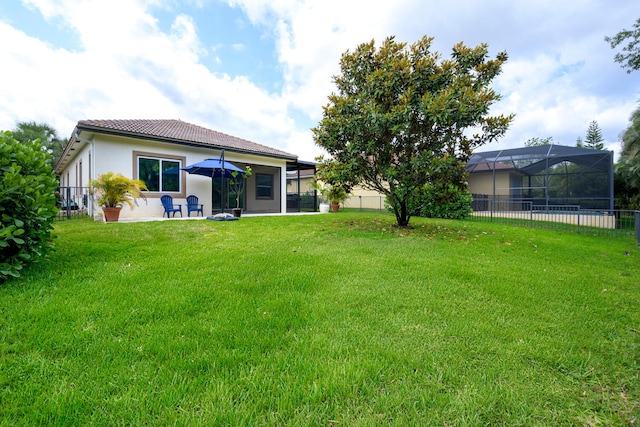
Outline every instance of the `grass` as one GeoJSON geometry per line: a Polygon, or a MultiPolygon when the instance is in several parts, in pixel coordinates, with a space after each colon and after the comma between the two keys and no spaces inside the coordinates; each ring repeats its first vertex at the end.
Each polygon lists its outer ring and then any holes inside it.
{"type": "Polygon", "coordinates": [[[76,220],[56,224],[56,252],[45,262],[34,266],[21,278],[0,286],[0,425],[186,425],[375,426],[382,425],[634,425],[640,423],[640,252],[634,239],[590,236],[485,223],[412,219],[413,229],[397,229],[391,216],[343,212],[327,215],[245,218],[237,222],[185,221],[107,224],[76,220]]]}

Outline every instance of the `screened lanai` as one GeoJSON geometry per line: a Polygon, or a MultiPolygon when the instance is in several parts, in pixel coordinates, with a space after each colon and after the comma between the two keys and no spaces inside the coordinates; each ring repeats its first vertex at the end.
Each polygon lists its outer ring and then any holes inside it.
{"type": "Polygon", "coordinates": [[[501,202],[504,210],[552,208],[613,210],[613,151],[608,151],[558,145],[539,146],[475,153],[467,163],[467,169],[469,173],[469,191],[474,195],[474,211],[496,209],[497,201],[501,202]]]}

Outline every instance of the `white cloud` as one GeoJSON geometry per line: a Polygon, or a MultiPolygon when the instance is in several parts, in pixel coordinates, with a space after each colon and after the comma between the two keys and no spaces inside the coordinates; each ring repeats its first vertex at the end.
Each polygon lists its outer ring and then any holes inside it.
{"type": "Polygon", "coordinates": [[[98,0],[88,1],[64,0],[60,2],[40,0],[30,0],[31,7],[37,7],[47,19],[64,19],[67,26],[77,33],[83,49],[78,52],[55,49],[0,22],[0,38],[14,41],[10,47],[3,44],[0,53],[12,63],[10,79],[16,84],[0,88],[0,126],[11,129],[17,121],[38,119],[51,124],[62,132],[71,132],[76,120],[88,118],[179,118],[263,143],[265,137],[282,145],[293,127],[286,113],[288,107],[280,97],[267,94],[242,76],[215,75],[199,62],[205,53],[191,17],[179,14],[172,24],[170,33],[161,32],[154,17],[138,2],[117,0],[108,2],[98,0]]]}
{"type": "MultiPolygon", "coordinates": [[[[12,128],[16,121],[34,120],[45,121],[63,133],[70,132],[77,120],[91,118],[179,118],[298,154],[303,160],[310,160],[321,151],[313,145],[309,128],[316,125],[328,95],[335,89],[330,78],[339,72],[340,54],[362,43],[396,34],[398,41],[413,42],[423,35],[435,36],[433,47],[447,57],[453,44],[460,41],[473,45],[487,41],[492,55],[506,49],[510,58],[494,86],[505,98],[494,107],[495,113],[518,113],[511,128],[498,147],[518,146],[528,138],[552,136],[557,143],[572,144],[585,133],[589,122],[597,119],[609,146],[614,147],[640,94],[640,71],[628,76],[612,59],[614,53],[602,38],[632,25],[637,17],[636,0],[619,0],[614,7],[602,0],[515,2],[511,0],[497,0],[481,4],[470,0],[431,1],[399,0],[394,2],[290,0],[228,0],[228,4],[243,10],[249,22],[272,39],[284,82],[278,94],[262,88],[244,76],[210,72],[202,62],[207,56],[224,68],[216,52],[222,45],[219,40],[203,40],[193,16],[177,13],[169,30],[163,30],[153,9],[176,10],[177,0],[22,0],[56,27],[77,36],[76,47],[63,50],[0,21],[0,39],[12,42],[0,44],[0,55],[9,66],[3,68],[4,85],[0,86],[0,128],[12,128]]],[[[190,4],[207,8],[207,0],[188,0],[190,4]]],[[[245,21],[233,18],[237,28],[245,28],[245,21]]],[[[242,50],[245,44],[231,46],[242,50]]]]}
{"type": "Polygon", "coordinates": [[[620,30],[625,18],[633,23],[631,0],[614,7],[604,1],[587,1],[560,3],[553,1],[527,2],[497,1],[482,5],[469,1],[429,2],[410,0],[383,3],[324,1],[278,1],[271,4],[252,0],[234,0],[234,4],[241,5],[254,24],[271,25],[276,27],[278,56],[285,69],[284,95],[292,108],[302,110],[313,122],[319,120],[322,106],[333,89],[330,77],[339,72],[338,63],[343,52],[373,38],[379,41],[390,35],[396,35],[399,41],[413,42],[423,35],[435,36],[433,47],[447,57],[454,43],[462,41],[470,45],[487,42],[493,54],[505,49],[511,57],[495,86],[506,98],[493,110],[505,113],[518,113],[513,126],[501,143],[501,147],[513,147],[534,136],[552,136],[558,142],[572,146],[578,136],[583,136],[590,120],[599,120],[608,142],[613,145],[619,131],[626,125],[626,115],[616,118],[620,111],[633,106],[638,91],[629,91],[630,87],[619,82],[624,73],[612,60],[613,54],[602,38],[620,30]]]}

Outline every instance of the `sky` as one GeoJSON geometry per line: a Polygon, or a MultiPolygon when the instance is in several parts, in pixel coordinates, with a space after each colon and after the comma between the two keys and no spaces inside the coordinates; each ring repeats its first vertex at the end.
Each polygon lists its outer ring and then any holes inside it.
{"type": "Polygon", "coordinates": [[[574,146],[578,137],[584,139],[590,122],[596,120],[603,133],[605,148],[619,153],[619,135],[628,125],[630,116],[640,100],[640,70],[630,74],[613,60],[615,52],[604,39],[632,26],[640,15],[638,0],[280,0],[3,0],[0,4],[0,130],[12,130],[18,122],[34,121],[55,127],[60,138],[69,138],[77,121],[88,119],[178,119],[293,153],[308,162],[324,152],[314,144],[311,130],[322,118],[322,108],[335,88],[332,77],[338,74],[341,54],[373,39],[378,43],[390,36],[410,44],[424,36],[435,37],[431,48],[448,58],[452,47],[459,42],[472,46],[487,42],[492,58],[504,50],[510,57],[492,86],[503,98],[492,107],[491,114],[516,114],[511,127],[501,141],[480,147],[478,151],[521,147],[527,139],[552,137],[557,144],[574,146]]]}

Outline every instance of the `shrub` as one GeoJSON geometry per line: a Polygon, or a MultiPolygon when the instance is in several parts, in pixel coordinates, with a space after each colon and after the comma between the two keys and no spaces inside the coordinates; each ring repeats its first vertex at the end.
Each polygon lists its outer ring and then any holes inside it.
{"type": "Polygon", "coordinates": [[[10,132],[0,132],[0,283],[11,277],[18,277],[22,269],[30,263],[45,255],[52,245],[50,232],[53,226],[53,220],[57,212],[55,192],[59,184],[52,172],[48,153],[42,150],[39,140],[22,143],[15,140],[10,132]]]}
{"type": "Polygon", "coordinates": [[[472,205],[473,197],[468,191],[466,162],[455,157],[445,154],[442,158],[432,157],[430,167],[431,173],[430,182],[424,185],[419,191],[415,191],[409,198],[408,209],[412,216],[417,216],[431,218],[458,219],[466,219],[472,212],[472,205]]]}
{"type": "Polygon", "coordinates": [[[414,202],[416,207],[415,215],[418,216],[432,218],[463,219],[467,218],[472,212],[472,196],[466,189],[462,189],[452,184],[436,185],[426,185],[423,190],[414,202]]]}

